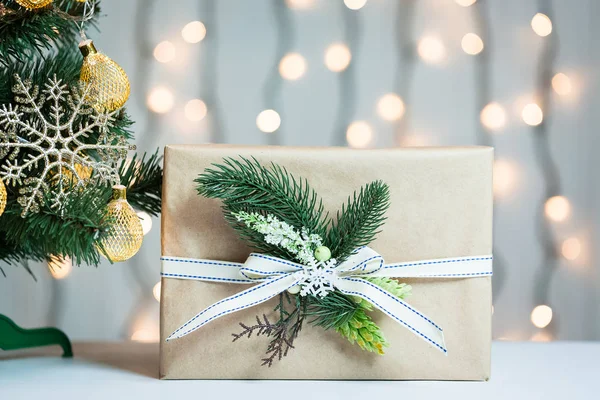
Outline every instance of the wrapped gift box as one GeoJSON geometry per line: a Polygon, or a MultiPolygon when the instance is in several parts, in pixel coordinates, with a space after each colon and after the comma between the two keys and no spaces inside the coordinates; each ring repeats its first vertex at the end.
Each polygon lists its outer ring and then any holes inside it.
{"type": "MultiPolygon", "coordinates": [[[[221,163],[224,157],[254,157],[263,164],[273,161],[285,167],[295,176],[304,177],[323,199],[326,209],[334,214],[351,193],[377,178],[390,186],[391,203],[382,232],[370,246],[382,255],[387,263],[440,258],[492,254],[492,173],[493,149],[485,147],[417,148],[362,150],[338,148],[250,147],[219,145],[177,145],[165,147],[165,156],[162,219],[162,256],[243,262],[251,251],[223,218],[220,201],[198,196],[194,179],[213,163],[221,163]]],[[[163,278],[161,300],[161,351],[160,376],[164,379],[378,379],[487,380],[490,374],[491,320],[491,277],[461,279],[402,279],[413,287],[413,295],[406,301],[443,327],[448,353],[443,354],[379,311],[372,316],[382,329],[391,345],[383,356],[363,351],[336,333],[306,324],[289,355],[269,368],[259,365],[269,340],[268,336],[232,342],[232,333],[240,331],[238,322],[253,322],[256,315],[272,314],[273,301],[222,317],[182,338],[166,342],[165,338],[204,308],[248,287],[244,285],[163,278]]]]}

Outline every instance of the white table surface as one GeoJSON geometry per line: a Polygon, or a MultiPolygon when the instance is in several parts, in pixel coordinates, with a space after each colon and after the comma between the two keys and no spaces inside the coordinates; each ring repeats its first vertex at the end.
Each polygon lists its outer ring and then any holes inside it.
{"type": "Polygon", "coordinates": [[[139,400],[166,398],[170,400],[185,399],[205,400],[242,399],[314,400],[321,399],[360,399],[364,400],[383,399],[413,400],[425,398],[450,399],[506,400],[533,399],[551,400],[598,399],[598,381],[600,377],[600,342],[511,343],[507,342],[494,342],[493,347],[492,379],[487,382],[377,381],[158,381],[158,345],[133,343],[83,343],[74,345],[75,359],[61,359],[59,349],[39,350],[20,352],[0,352],[0,399],[44,399],[94,399],[111,400],[124,398],[139,400]]]}

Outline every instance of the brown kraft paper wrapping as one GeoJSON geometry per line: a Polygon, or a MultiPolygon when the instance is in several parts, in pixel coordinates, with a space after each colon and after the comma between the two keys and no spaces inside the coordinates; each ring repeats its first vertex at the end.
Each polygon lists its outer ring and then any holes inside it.
{"type": "MultiPolygon", "coordinates": [[[[197,194],[194,179],[213,163],[221,163],[224,157],[254,156],[262,163],[277,162],[297,177],[305,177],[322,198],[326,209],[334,215],[351,193],[367,183],[380,178],[390,186],[391,204],[382,231],[370,246],[384,257],[387,263],[439,258],[492,254],[492,172],[493,148],[483,147],[419,148],[360,150],[337,148],[249,147],[221,145],[166,146],[165,154],[162,219],[162,255],[243,262],[251,251],[223,219],[219,200],[203,198],[197,194]]],[[[413,294],[407,301],[443,328],[448,352],[447,356],[378,310],[371,313],[391,344],[383,356],[363,351],[335,332],[305,324],[289,354],[269,368],[260,365],[269,341],[269,337],[245,338],[232,343],[232,333],[240,331],[239,322],[253,323],[256,315],[273,315],[273,300],[217,319],[183,338],[165,342],[166,337],[206,307],[249,287],[245,285],[162,278],[160,376],[164,379],[286,379],[487,380],[490,374],[491,326],[491,278],[483,277],[462,279],[403,279],[413,286],[413,294]]]]}

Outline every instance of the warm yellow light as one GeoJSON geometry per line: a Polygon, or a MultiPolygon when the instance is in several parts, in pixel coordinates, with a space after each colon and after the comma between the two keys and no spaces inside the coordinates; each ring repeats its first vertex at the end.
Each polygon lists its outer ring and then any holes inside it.
{"type": "Polygon", "coordinates": [[[346,69],[350,63],[352,57],[351,53],[349,49],[345,44],[341,43],[337,43],[329,46],[326,51],[325,56],[325,64],[330,71],[336,72],[340,72],[346,69]]]}
{"type": "Polygon", "coordinates": [[[405,107],[403,101],[397,94],[393,93],[388,93],[381,97],[377,104],[377,111],[381,118],[390,121],[399,120],[403,116],[405,111],[405,107]]]}
{"type": "Polygon", "coordinates": [[[551,220],[557,222],[561,222],[567,219],[570,215],[571,211],[571,207],[570,203],[566,197],[562,196],[554,196],[547,200],[544,207],[546,216],[551,220]]]}
{"type": "Polygon", "coordinates": [[[542,13],[538,13],[531,19],[531,26],[535,33],[543,37],[548,36],[552,31],[552,22],[548,16],[542,13]]]}
{"type": "Polygon", "coordinates": [[[158,62],[165,63],[172,61],[175,57],[175,46],[169,41],[161,41],[155,48],[153,54],[155,58],[158,62]]]}
{"type": "Polygon", "coordinates": [[[533,335],[530,340],[534,342],[548,342],[552,341],[552,335],[549,333],[544,331],[540,331],[533,335]]]}
{"type": "Polygon", "coordinates": [[[286,5],[290,8],[292,9],[303,10],[311,8],[314,6],[315,0],[286,0],[286,5]]]}
{"type": "Polygon", "coordinates": [[[456,3],[461,6],[466,7],[467,7],[475,3],[478,0],[455,0],[456,3]]]}
{"type": "Polygon", "coordinates": [[[498,197],[505,197],[512,193],[516,185],[517,177],[517,169],[513,161],[502,159],[498,159],[494,162],[493,169],[493,187],[494,195],[498,197]]]}
{"type": "Polygon", "coordinates": [[[201,41],[205,38],[206,34],[206,27],[202,22],[198,21],[192,21],[184,26],[181,32],[181,34],[185,42],[193,44],[201,41]]]}
{"type": "Polygon", "coordinates": [[[553,311],[549,306],[545,305],[537,305],[531,313],[531,321],[536,327],[541,328],[545,328],[551,322],[553,315],[553,311]]]}
{"type": "Polygon", "coordinates": [[[373,133],[372,129],[369,124],[364,121],[357,121],[352,123],[348,126],[346,135],[347,141],[350,146],[354,148],[364,148],[368,146],[371,142],[373,138],[373,133]]]}
{"type": "Polygon", "coordinates": [[[159,302],[160,302],[161,292],[161,281],[160,281],[156,283],[152,290],[154,298],[159,302]]]}
{"type": "Polygon", "coordinates": [[[497,130],[505,126],[506,120],[506,113],[503,107],[499,103],[493,102],[486,105],[483,109],[480,114],[480,120],[483,125],[487,128],[491,130],[497,130]]]}
{"type": "Polygon", "coordinates": [[[363,7],[367,2],[367,0],[344,0],[344,4],[350,9],[353,10],[357,10],[363,7]]]}
{"type": "Polygon", "coordinates": [[[256,120],[257,127],[263,132],[267,133],[271,133],[277,130],[281,123],[281,119],[278,113],[275,110],[270,109],[262,111],[257,117],[256,120]]]}
{"type": "Polygon", "coordinates": [[[58,280],[66,278],[70,274],[72,270],[72,264],[71,260],[68,256],[62,257],[52,255],[48,263],[48,267],[53,278],[58,280]]]}
{"type": "Polygon", "coordinates": [[[184,109],[184,113],[186,118],[191,121],[199,121],[205,118],[207,114],[207,106],[202,100],[198,99],[192,99],[186,103],[184,109]]]}
{"type": "Polygon", "coordinates": [[[477,35],[473,33],[468,33],[464,35],[461,41],[461,45],[464,52],[470,55],[476,55],[480,53],[484,48],[484,44],[481,38],[477,35]]]}
{"type": "Polygon", "coordinates": [[[149,329],[138,329],[132,335],[130,340],[143,343],[158,343],[159,339],[159,334],[157,331],[153,331],[149,329]]]}
{"type": "Polygon", "coordinates": [[[409,134],[404,134],[400,137],[398,142],[401,147],[421,147],[432,146],[436,144],[434,140],[431,137],[431,136],[418,133],[413,133],[409,134]]]}
{"type": "Polygon", "coordinates": [[[571,81],[569,77],[563,73],[557,73],[552,79],[552,86],[554,90],[558,95],[565,96],[571,93],[572,87],[571,81]]]}
{"type": "Polygon", "coordinates": [[[536,126],[542,123],[543,119],[543,112],[539,105],[533,103],[525,105],[522,111],[522,118],[525,123],[531,126],[536,126]]]}
{"type": "Polygon", "coordinates": [[[304,57],[297,53],[289,53],[284,56],[281,60],[279,64],[279,71],[281,76],[285,79],[292,80],[296,80],[300,78],[305,74],[307,67],[306,61],[304,57]]]}
{"type": "Polygon", "coordinates": [[[142,227],[143,232],[143,236],[150,232],[152,228],[152,217],[147,213],[143,211],[139,211],[135,213],[137,214],[137,215],[140,219],[142,227]]]}
{"type": "Polygon", "coordinates": [[[444,44],[439,38],[431,36],[423,38],[419,40],[417,47],[417,51],[419,55],[425,62],[434,64],[441,62],[445,58],[446,52],[444,44]]]}
{"type": "Polygon", "coordinates": [[[576,238],[569,238],[562,243],[561,251],[563,256],[568,260],[572,261],[578,258],[581,253],[581,242],[576,238]]]}
{"type": "Polygon", "coordinates": [[[171,110],[174,104],[174,98],[173,94],[170,89],[160,86],[152,89],[149,94],[147,98],[147,105],[151,111],[158,113],[165,113],[171,110]]]}

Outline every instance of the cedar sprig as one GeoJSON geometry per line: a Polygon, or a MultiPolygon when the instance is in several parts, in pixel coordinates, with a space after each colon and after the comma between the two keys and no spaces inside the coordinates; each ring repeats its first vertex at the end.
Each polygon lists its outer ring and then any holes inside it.
{"type": "Polygon", "coordinates": [[[296,295],[294,308],[291,312],[286,310],[285,303],[291,304],[292,300],[287,292],[279,294],[279,303],[274,310],[280,314],[277,323],[272,323],[264,313],[262,317],[256,316],[256,324],[252,325],[247,325],[243,323],[238,323],[242,328],[241,332],[232,334],[234,342],[244,337],[251,338],[253,333],[257,336],[267,336],[272,338],[267,348],[265,358],[262,359],[262,366],[266,366],[271,367],[275,360],[279,360],[288,355],[289,351],[294,348],[294,341],[298,336],[303,324],[306,306],[305,301],[296,295]]]}
{"type": "Polygon", "coordinates": [[[332,253],[339,262],[344,261],[355,249],[372,243],[386,219],[385,214],[389,206],[389,186],[382,181],[374,181],[361,188],[359,193],[354,192],[352,196],[348,197],[347,203],[342,205],[341,211],[337,212],[336,219],[328,233],[326,241],[332,253]]]}

